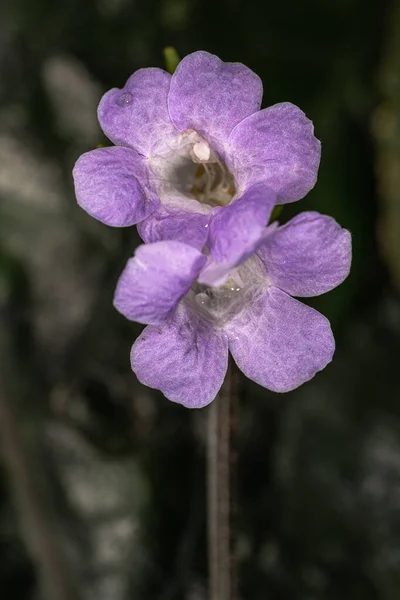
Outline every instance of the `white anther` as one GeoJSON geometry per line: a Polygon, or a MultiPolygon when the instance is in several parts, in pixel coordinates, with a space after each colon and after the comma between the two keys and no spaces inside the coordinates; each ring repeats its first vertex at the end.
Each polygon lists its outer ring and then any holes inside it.
{"type": "Polygon", "coordinates": [[[193,152],[195,156],[198,160],[202,162],[206,162],[210,159],[211,153],[210,147],[207,143],[207,142],[202,141],[194,144],[193,148],[193,152]]]}

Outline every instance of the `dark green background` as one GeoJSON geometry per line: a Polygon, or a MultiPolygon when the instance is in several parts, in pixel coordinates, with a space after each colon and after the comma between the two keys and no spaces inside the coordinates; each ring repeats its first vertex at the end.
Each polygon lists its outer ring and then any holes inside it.
{"type": "Polygon", "coordinates": [[[0,594],[3,598],[61,600],[61,596],[45,597],[46,570],[38,569],[38,541],[47,529],[64,560],[62,569],[75,588],[73,600],[201,600],[206,598],[205,480],[204,433],[207,411],[188,411],[139,384],[129,369],[129,348],[140,329],[119,316],[111,305],[116,278],[138,240],[135,230],[112,230],[92,220],[75,205],[70,171],[78,155],[105,141],[94,116],[102,92],[123,83],[134,70],[147,66],[163,66],[162,50],[167,44],[176,47],[181,56],[199,48],[218,54],[223,60],[244,62],[261,76],[264,84],[264,107],[283,100],[298,104],[313,121],[323,149],[318,184],[306,199],[284,209],[283,219],[307,208],[330,214],[353,233],[354,255],[351,276],[341,287],[311,303],[331,319],[337,342],[336,358],[324,372],[295,392],[277,396],[242,378],[238,422],[238,490],[237,533],[240,593],[244,600],[396,600],[400,599],[400,197],[400,3],[377,0],[287,0],[283,2],[225,0],[2,0],[0,7],[0,403],[16,416],[15,430],[0,422],[0,594]],[[20,460],[26,460],[36,502],[24,490],[24,474],[17,469],[20,460]],[[32,534],[38,508],[45,520],[32,534]],[[22,439],[25,459],[17,454],[22,439]]]}

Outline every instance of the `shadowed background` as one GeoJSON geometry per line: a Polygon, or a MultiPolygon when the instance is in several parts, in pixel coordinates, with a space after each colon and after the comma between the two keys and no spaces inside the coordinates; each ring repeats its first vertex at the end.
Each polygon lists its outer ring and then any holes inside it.
{"type": "Polygon", "coordinates": [[[299,105],[315,123],[316,135],[323,141],[319,183],[306,199],[284,208],[283,220],[308,208],[332,215],[353,233],[354,257],[351,275],[341,287],[311,303],[331,319],[338,347],[333,363],[308,384],[286,395],[273,394],[242,378],[237,432],[238,470],[237,536],[240,598],[251,600],[399,600],[400,591],[400,2],[349,0],[289,0],[275,3],[259,0],[85,0],[1,0],[0,9],[0,455],[0,596],[17,600],[206,600],[205,429],[206,411],[190,411],[165,400],[161,394],[141,386],[129,369],[129,349],[141,327],[128,322],[112,308],[113,291],[120,271],[139,240],[134,228],[116,231],[93,220],[76,206],[70,172],[79,154],[106,142],[96,120],[96,107],[104,90],[121,85],[135,69],[163,65],[162,48],[172,44],[182,56],[200,48],[217,54],[225,61],[242,61],[262,77],[265,89],[263,107],[285,100],[299,105]]]}

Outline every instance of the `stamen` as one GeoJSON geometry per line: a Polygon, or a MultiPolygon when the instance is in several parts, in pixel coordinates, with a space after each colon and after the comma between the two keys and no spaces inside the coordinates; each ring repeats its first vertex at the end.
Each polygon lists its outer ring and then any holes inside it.
{"type": "Polygon", "coordinates": [[[208,203],[209,196],[212,189],[213,178],[212,173],[212,168],[210,168],[207,164],[203,164],[206,176],[206,182],[204,190],[203,203],[208,203]]]}
{"type": "Polygon", "coordinates": [[[158,152],[153,155],[150,161],[150,166],[154,180],[159,183],[159,192],[161,199],[164,194],[168,198],[175,190],[180,197],[186,196],[190,203],[192,198],[201,204],[209,206],[224,206],[230,203],[235,194],[235,186],[234,179],[218,156],[212,149],[208,142],[202,138],[192,129],[181,133],[178,139],[173,143],[165,139],[157,148],[158,152]]]}
{"type": "Polygon", "coordinates": [[[194,144],[193,148],[193,152],[196,158],[201,162],[206,162],[210,159],[211,153],[211,151],[209,146],[206,142],[202,141],[194,144]]]}

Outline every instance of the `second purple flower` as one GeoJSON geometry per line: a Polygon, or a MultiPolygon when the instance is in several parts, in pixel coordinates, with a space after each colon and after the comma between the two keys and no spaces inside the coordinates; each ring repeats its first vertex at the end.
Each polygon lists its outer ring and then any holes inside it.
{"type": "MultiPolygon", "coordinates": [[[[234,265],[217,263],[208,255],[182,242],[164,241],[140,246],[120,277],[114,300],[116,308],[128,318],[148,325],[133,346],[131,354],[132,369],[143,384],[161,390],[168,399],[192,408],[204,407],[214,399],[225,377],[229,350],[239,367],[248,377],[273,391],[284,392],[294,389],[311,378],[331,361],[335,346],[329,321],[316,311],[291,296],[314,296],[327,292],[341,283],[348,276],[351,259],[351,238],[349,232],[341,228],[332,218],[311,211],[299,215],[280,228],[274,223],[244,246],[234,265]]],[[[240,228],[230,230],[233,237],[240,232],[240,228]]]]}

